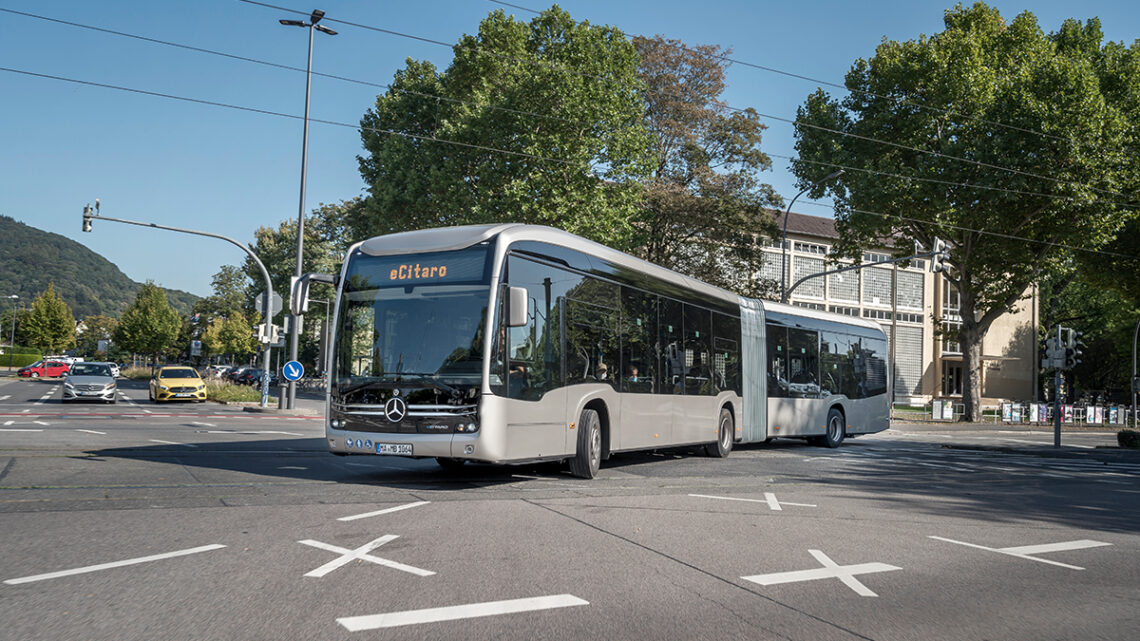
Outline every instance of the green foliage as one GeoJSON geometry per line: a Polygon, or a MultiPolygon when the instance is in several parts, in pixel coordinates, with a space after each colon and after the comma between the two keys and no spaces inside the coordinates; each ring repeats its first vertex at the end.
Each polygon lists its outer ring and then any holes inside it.
{"type": "Polygon", "coordinates": [[[771,159],[760,151],[762,132],[766,129],[755,110],[731,111],[720,99],[725,87],[723,58],[732,52],[716,46],[684,47],[681,42],[657,38],[636,37],[633,42],[640,56],[639,75],[646,84],[646,126],[653,136],[654,174],[644,185],[644,200],[636,223],[638,252],[643,258],[735,291],[755,295],[757,282],[751,276],[760,269],[763,256],[756,243],[760,233],[772,237],[777,231],[769,209],[782,203],[772,187],[758,182],[757,174],[771,167],[771,159]]]}
{"type": "Polygon", "coordinates": [[[75,319],[70,308],[54,289],[54,284],[49,283],[47,290],[33,300],[31,309],[24,322],[24,333],[29,343],[47,353],[60,353],[76,344],[75,319]]]}
{"type": "MultiPolygon", "coordinates": [[[[207,379],[207,400],[226,402],[260,402],[260,387],[255,386],[237,385],[217,379],[207,379]]],[[[276,397],[270,396],[268,401],[276,403],[276,397]]]]}
{"type": "Polygon", "coordinates": [[[440,74],[432,64],[410,60],[396,75],[391,87],[361,119],[362,139],[367,155],[359,158],[361,174],[371,191],[366,206],[353,214],[348,223],[357,238],[412,229],[497,222],[521,222],[550,225],[628,250],[636,243],[632,222],[638,213],[640,190],[630,180],[646,176],[651,169],[650,138],[643,123],[642,84],[637,75],[637,54],[632,44],[617,29],[578,22],[555,6],[525,24],[497,10],[482,22],[477,35],[463,37],[454,49],[455,56],[449,68],[440,74]],[[429,136],[458,143],[467,147],[431,141],[429,136]]]}
{"type": "MultiPolygon", "coordinates": [[[[60,235],[43,231],[16,221],[9,217],[0,215],[0,237],[5,239],[0,245],[0,295],[17,294],[25,306],[51,282],[79,318],[96,314],[117,317],[125,310],[141,286],[127,277],[113,264],[79,243],[60,235]]],[[[188,312],[196,297],[190,293],[174,290],[167,290],[168,298],[176,309],[183,313],[188,312]]]]}
{"type": "Polygon", "coordinates": [[[42,354],[26,353],[15,352],[17,353],[5,354],[0,357],[0,365],[10,368],[21,368],[36,362],[42,359],[42,354]]]}
{"type": "Polygon", "coordinates": [[[930,248],[935,237],[949,241],[950,280],[960,291],[967,413],[976,420],[980,402],[981,341],[992,322],[1017,304],[1045,267],[1066,259],[1063,246],[1097,248],[1112,240],[1137,211],[1120,203],[1140,185],[1140,156],[1128,151],[1140,145],[1140,130],[1133,125],[1140,110],[1140,41],[1128,49],[1118,43],[1103,44],[1098,20],[1066,21],[1057,33],[1045,34],[1028,11],[1007,22],[993,8],[979,3],[946,11],[944,32],[909,42],[884,41],[870,60],[856,60],[845,81],[850,93],[840,101],[815,91],[798,111],[796,175],[804,188],[839,166],[858,168],[812,191],[813,198],[829,190],[836,199],[840,253],[855,257],[884,238],[898,238],[900,250],[909,252],[911,238],[930,248]],[[912,176],[939,181],[923,182],[895,176],[912,176]],[[889,139],[894,145],[875,143],[870,138],[889,139]]]}
{"type": "Polygon", "coordinates": [[[1119,446],[1125,448],[1140,449],[1140,431],[1128,429],[1122,429],[1117,434],[1119,446]]]}
{"type": "Polygon", "coordinates": [[[211,320],[201,336],[206,353],[215,354],[227,354],[240,357],[254,353],[256,349],[256,341],[253,337],[253,327],[243,314],[239,312],[235,312],[227,317],[218,317],[211,320]]]}
{"type": "Polygon", "coordinates": [[[178,336],[182,324],[180,316],[170,306],[162,289],[148,281],[140,290],[134,302],[123,314],[115,334],[115,339],[122,347],[135,353],[153,354],[158,355],[173,347],[178,336]]]}
{"type": "Polygon", "coordinates": [[[89,315],[82,320],[83,331],[77,336],[77,348],[79,353],[85,355],[95,355],[98,351],[99,340],[112,339],[118,324],[117,319],[102,315],[89,315]]]}

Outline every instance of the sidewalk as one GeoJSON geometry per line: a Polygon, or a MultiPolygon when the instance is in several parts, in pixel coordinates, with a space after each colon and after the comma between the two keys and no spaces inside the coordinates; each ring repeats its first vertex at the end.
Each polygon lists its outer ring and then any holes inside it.
{"type": "Polygon", "coordinates": [[[1101,461],[1107,463],[1123,463],[1140,464],[1140,450],[1118,448],[1115,434],[1122,426],[1091,426],[1062,425],[1060,448],[1053,445],[1053,427],[1024,424],[960,423],[913,423],[893,422],[890,429],[881,433],[886,435],[947,436],[946,440],[926,441],[940,444],[942,448],[950,449],[1015,453],[1050,458],[1064,458],[1101,461]],[[1001,442],[1009,437],[1019,435],[1036,436],[1041,442],[1001,442]],[[980,442],[976,439],[994,439],[994,443],[980,442]],[[1090,437],[1103,436],[1090,442],[1090,437]],[[1096,446],[1088,444],[1100,441],[1096,446]]]}

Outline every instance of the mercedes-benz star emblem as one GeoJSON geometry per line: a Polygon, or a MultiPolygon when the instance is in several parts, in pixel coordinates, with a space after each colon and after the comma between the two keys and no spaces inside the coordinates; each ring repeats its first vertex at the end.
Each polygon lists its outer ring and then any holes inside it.
{"type": "Polygon", "coordinates": [[[385,415],[389,421],[396,423],[400,422],[406,416],[407,410],[405,401],[399,397],[392,397],[385,403],[384,410],[385,415]]]}

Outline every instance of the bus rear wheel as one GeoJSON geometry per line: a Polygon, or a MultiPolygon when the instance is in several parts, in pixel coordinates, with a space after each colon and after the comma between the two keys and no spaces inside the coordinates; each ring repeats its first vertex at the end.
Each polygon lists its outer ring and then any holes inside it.
{"type": "Polygon", "coordinates": [[[724,458],[728,456],[733,447],[734,431],[735,433],[733,415],[727,408],[722,408],[720,414],[718,421],[717,442],[705,445],[705,451],[708,456],[718,458],[724,458]]]}
{"type": "Polygon", "coordinates": [[[584,409],[581,415],[578,426],[577,444],[575,456],[568,461],[571,474],[577,477],[589,479],[594,478],[599,471],[602,452],[602,441],[600,420],[596,411],[592,409],[584,409]]]}
{"type": "Polygon", "coordinates": [[[821,437],[820,444],[829,448],[837,448],[843,442],[845,435],[845,421],[842,412],[836,408],[832,408],[829,412],[827,420],[826,433],[821,437]]]}

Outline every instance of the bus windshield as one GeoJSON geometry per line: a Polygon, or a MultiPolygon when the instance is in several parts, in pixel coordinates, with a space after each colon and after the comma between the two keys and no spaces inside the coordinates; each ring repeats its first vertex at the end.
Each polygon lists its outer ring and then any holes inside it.
{"type": "Polygon", "coordinates": [[[353,395],[353,391],[366,389],[373,383],[412,385],[435,388],[452,393],[476,387],[481,383],[485,318],[491,292],[485,276],[486,247],[477,247],[456,252],[378,257],[360,255],[352,256],[341,300],[335,342],[333,394],[339,398],[347,394],[363,401],[366,395],[353,395]]]}

